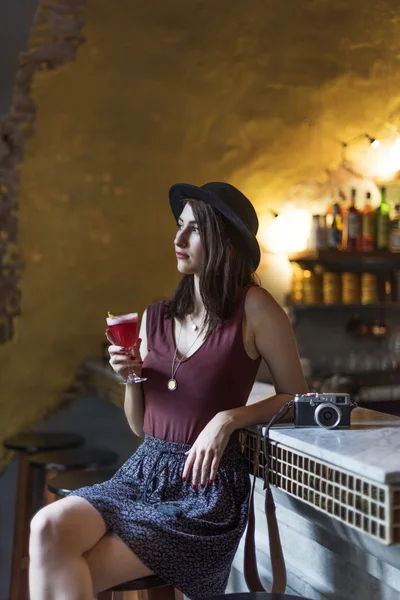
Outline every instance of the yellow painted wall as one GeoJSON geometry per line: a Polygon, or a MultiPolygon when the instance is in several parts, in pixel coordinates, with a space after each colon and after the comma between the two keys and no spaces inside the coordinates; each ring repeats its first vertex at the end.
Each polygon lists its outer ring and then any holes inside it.
{"type": "Polygon", "coordinates": [[[220,178],[239,185],[255,202],[262,215],[268,203],[276,207],[287,186],[300,180],[323,176],[324,169],[339,159],[340,147],[333,139],[345,139],[364,131],[375,133],[397,107],[400,99],[400,24],[397,0],[367,2],[363,0],[255,0],[248,2],[183,0],[131,1],[88,0],[84,42],[74,62],[36,76],[33,96],[38,108],[35,133],[29,142],[21,176],[20,203],[20,246],[25,265],[22,281],[22,316],[17,323],[15,340],[0,348],[0,439],[40,419],[49,408],[54,406],[84,357],[97,354],[102,344],[105,312],[142,311],[147,304],[171,293],[177,281],[172,243],[174,228],[167,201],[168,187],[177,180],[199,183],[220,178]]]}

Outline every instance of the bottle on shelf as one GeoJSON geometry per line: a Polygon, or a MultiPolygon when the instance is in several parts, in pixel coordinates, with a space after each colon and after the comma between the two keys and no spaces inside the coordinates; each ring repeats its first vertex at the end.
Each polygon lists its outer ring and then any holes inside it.
{"type": "Polygon", "coordinates": [[[342,220],[342,231],[341,250],[347,250],[348,222],[348,203],[345,195],[343,191],[339,188],[338,195],[338,202],[341,210],[342,220]]]}
{"type": "Polygon", "coordinates": [[[381,187],[381,201],[379,206],[376,210],[376,250],[388,250],[389,244],[390,215],[390,208],[386,196],[386,187],[381,187]]]}
{"type": "Polygon", "coordinates": [[[308,250],[321,250],[326,249],[327,243],[327,237],[326,220],[325,215],[313,215],[309,239],[308,242],[308,250]]]}
{"type": "Polygon", "coordinates": [[[339,202],[335,201],[332,205],[331,209],[328,213],[327,218],[327,245],[329,249],[336,249],[340,250],[342,246],[343,219],[342,212],[339,202]]]}
{"type": "Polygon", "coordinates": [[[400,253],[400,204],[395,204],[393,211],[393,218],[390,224],[389,247],[390,252],[396,253],[400,253]]]}
{"type": "Polygon", "coordinates": [[[310,231],[307,244],[308,250],[315,250],[317,246],[317,241],[319,225],[319,215],[312,215],[312,219],[311,224],[310,231]]]}
{"type": "Polygon", "coordinates": [[[375,212],[372,207],[371,200],[371,193],[367,191],[366,196],[365,205],[364,209],[362,213],[361,226],[361,251],[373,251],[375,248],[375,234],[376,230],[375,225],[375,212]]]}
{"type": "Polygon", "coordinates": [[[327,230],[326,215],[321,215],[320,218],[320,225],[319,236],[317,242],[318,249],[323,250],[327,249],[327,230]]]}
{"type": "Polygon", "coordinates": [[[355,207],[356,201],[356,190],[354,187],[351,191],[351,198],[349,207],[347,215],[347,231],[346,250],[361,251],[361,214],[359,210],[355,207]]]}

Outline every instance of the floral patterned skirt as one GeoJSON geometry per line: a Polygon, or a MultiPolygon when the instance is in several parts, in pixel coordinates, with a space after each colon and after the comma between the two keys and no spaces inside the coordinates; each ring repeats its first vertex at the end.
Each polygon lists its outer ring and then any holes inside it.
{"type": "Polygon", "coordinates": [[[109,529],[116,533],[153,572],[194,600],[202,600],[211,596],[224,593],[233,559],[247,522],[250,485],[249,476],[237,441],[229,443],[223,455],[214,483],[193,490],[190,477],[186,482],[182,482],[182,472],[186,458],[184,454],[191,446],[184,444],[166,441],[146,435],[143,443],[109,481],[74,491],[69,495],[79,496],[90,502],[102,516],[109,529]]]}

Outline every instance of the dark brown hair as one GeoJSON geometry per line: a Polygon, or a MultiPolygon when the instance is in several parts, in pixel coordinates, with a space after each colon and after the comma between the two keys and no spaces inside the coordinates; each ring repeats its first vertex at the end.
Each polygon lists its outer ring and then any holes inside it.
{"type": "MultiPolygon", "coordinates": [[[[208,204],[198,200],[189,199],[199,230],[204,252],[204,260],[200,275],[200,292],[207,314],[207,333],[211,332],[218,325],[232,315],[237,301],[243,288],[249,285],[257,285],[250,258],[240,249],[240,235],[224,216],[208,204]]],[[[194,310],[194,275],[183,275],[181,280],[168,306],[168,317],[182,319],[194,310]]]]}

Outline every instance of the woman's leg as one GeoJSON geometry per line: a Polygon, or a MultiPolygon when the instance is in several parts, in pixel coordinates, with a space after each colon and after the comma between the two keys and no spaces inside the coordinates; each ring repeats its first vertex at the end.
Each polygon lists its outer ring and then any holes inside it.
{"type": "Polygon", "coordinates": [[[152,574],[151,570],[143,564],[140,560],[120,538],[116,534],[109,532],[90,550],[83,555],[87,563],[91,574],[93,585],[93,591],[96,594],[118,584],[134,579],[148,576],[152,574]]]}
{"type": "Polygon", "coordinates": [[[29,580],[30,594],[31,600],[90,600],[93,596],[92,578],[89,567],[83,555],[96,545],[105,534],[107,530],[106,524],[97,510],[87,501],[79,497],[71,496],[53,503],[40,510],[34,517],[31,523],[29,580]]]}

